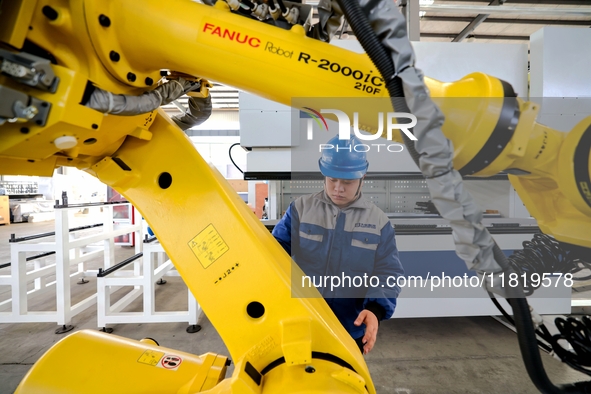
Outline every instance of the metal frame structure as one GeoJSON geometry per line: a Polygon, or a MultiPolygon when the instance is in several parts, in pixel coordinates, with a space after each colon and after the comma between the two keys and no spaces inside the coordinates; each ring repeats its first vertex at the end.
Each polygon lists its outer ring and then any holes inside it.
{"type": "MultiPolygon", "coordinates": [[[[7,312],[0,312],[0,323],[54,322],[63,327],[55,333],[67,332],[74,327],[69,326],[73,317],[90,307],[96,302],[96,293],[73,305],[72,304],[71,285],[73,280],[80,279],[82,284],[87,282],[83,279],[94,271],[87,268],[87,262],[104,254],[104,267],[108,268],[114,260],[114,237],[135,232],[139,238],[142,230],[142,223],[113,229],[113,204],[103,206],[102,232],[78,236],[72,234],[69,225],[69,214],[74,210],[79,210],[79,206],[57,206],[55,210],[55,240],[51,242],[30,242],[38,236],[11,239],[11,274],[0,276],[0,285],[10,285],[12,298],[0,304],[0,309],[7,309],[11,305],[11,310],[7,312]],[[55,290],[56,311],[31,311],[29,301],[35,296],[50,293],[55,290]],[[30,252],[41,252],[43,259],[34,259],[33,267],[26,265],[32,256],[26,257],[30,252]],[[52,263],[45,257],[55,254],[55,259],[52,263]],[[27,290],[31,282],[35,283],[32,290],[27,290]],[[50,276],[55,276],[55,280],[49,281],[50,276]],[[102,246],[96,245],[102,241],[102,246]]],[[[142,247],[142,243],[136,243],[136,250],[142,247]]],[[[41,236],[54,235],[50,233],[41,236]]]]}
{"type": "Polygon", "coordinates": [[[157,242],[152,243],[144,243],[143,250],[143,255],[136,255],[134,260],[129,259],[125,262],[133,263],[133,269],[123,270],[116,270],[106,275],[98,274],[97,279],[97,313],[98,327],[105,331],[111,332],[113,330],[107,328],[107,324],[142,323],[187,322],[189,326],[186,332],[196,332],[201,328],[196,324],[201,312],[201,308],[190,291],[188,291],[188,311],[156,311],[156,285],[165,284],[163,276],[180,276],[174,268],[172,261],[168,259],[161,244],[157,242]],[[126,294],[115,303],[111,305],[111,296],[118,290],[125,286],[134,288],[126,294]],[[140,297],[141,295],[143,310],[139,312],[128,312],[123,310],[140,297]]]}

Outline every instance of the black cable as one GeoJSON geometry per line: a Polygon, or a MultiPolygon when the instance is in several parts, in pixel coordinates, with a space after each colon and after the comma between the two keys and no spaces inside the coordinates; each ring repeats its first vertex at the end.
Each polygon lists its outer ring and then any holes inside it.
{"type": "MultiPolygon", "coordinates": [[[[537,334],[543,339],[548,343],[540,342],[542,341],[537,340],[539,346],[547,352],[549,353],[552,351],[552,347],[547,344],[551,342],[551,336],[548,331],[546,327],[542,325],[539,330],[536,330],[536,334],[537,334]]],[[[501,313],[508,322],[515,327],[515,323],[513,319],[505,310],[500,304],[496,298],[491,292],[487,292],[493,303],[501,313]]]]}
{"type": "MultiPolygon", "coordinates": [[[[589,249],[560,242],[545,234],[535,234],[532,240],[523,242],[524,249],[516,252],[506,259],[522,281],[524,272],[526,280],[523,284],[527,295],[531,295],[538,288],[542,285],[541,280],[538,286],[532,286],[532,274],[538,274],[540,279],[546,273],[574,274],[586,268],[591,268],[591,264],[586,257],[590,255],[589,249]]],[[[552,336],[544,324],[534,332],[549,345],[544,344],[538,340],[538,345],[549,353],[553,351],[565,364],[578,371],[591,376],[591,370],[584,367],[591,367],[591,319],[587,316],[583,316],[582,322],[572,317],[566,319],[558,318],[554,321],[560,334],[552,336]],[[570,343],[572,350],[566,349],[561,345],[561,341],[570,343]]],[[[515,323],[490,292],[488,293],[492,301],[509,323],[515,325],[515,323]]],[[[589,280],[589,276],[571,279],[576,280],[589,280]]]]}
{"type": "MultiPolygon", "coordinates": [[[[519,276],[520,280],[524,281],[524,291],[527,296],[531,295],[538,288],[542,286],[544,274],[560,273],[573,275],[584,269],[591,269],[591,260],[584,256],[591,256],[591,250],[560,242],[548,235],[544,234],[535,234],[532,240],[523,242],[524,249],[516,252],[512,255],[508,257],[509,264],[519,276]],[[537,286],[531,286],[538,282],[537,286]],[[540,280],[534,280],[535,277],[540,280]]],[[[586,280],[591,279],[591,275],[583,277],[571,278],[574,280],[586,280]]]]}
{"type": "Polygon", "coordinates": [[[287,12],[287,9],[282,0],[276,0],[277,3],[283,15],[284,14],[287,12]]]}
{"type": "Polygon", "coordinates": [[[232,10],[231,11],[231,12],[240,14],[240,15],[248,17],[252,19],[256,19],[255,17],[251,15],[251,10],[243,7],[239,7],[236,11],[232,10]]]}
{"type": "Polygon", "coordinates": [[[255,6],[256,5],[249,0],[241,0],[241,4],[246,6],[250,10],[252,10],[255,6]]]}
{"type": "MultiPolygon", "coordinates": [[[[275,10],[277,6],[276,5],[274,1],[275,0],[268,0],[267,4],[269,7],[269,14],[271,14],[270,10],[275,10]]],[[[271,18],[265,21],[265,23],[266,23],[279,27],[276,20],[272,17],[271,18]]]]}
{"type": "MultiPolygon", "coordinates": [[[[541,286],[541,280],[538,286],[530,286],[532,274],[537,274],[542,278],[544,273],[551,273],[574,274],[586,268],[591,268],[591,264],[585,256],[590,255],[589,249],[560,242],[545,234],[536,234],[532,240],[523,242],[524,249],[517,251],[508,258],[509,263],[520,277],[524,272],[529,280],[526,284],[525,290],[530,295],[541,286]]],[[[572,317],[566,319],[558,318],[554,321],[560,334],[552,335],[543,324],[536,331],[537,335],[549,344],[551,348],[538,340],[538,345],[548,352],[552,351],[566,364],[577,371],[591,376],[591,370],[584,367],[591,367],[591,318],[584,316],[581,321],[572,317]],[[561,345],[561,341],[569,343],[572,349],[566,349],[561,345]]],[[[508,322],[514,325],[515,323],[489,291],[489,296],[508,322]]],[[[571,278],[575,280],[588,280],[590,276],[571,278]]]]}
{"type": "Polygon", "coordinates": [[[229,153],[229,157],[232,163],[242,174],[244,173],[237,165],[234,161],[232,157],[231,151],[234,146],[240,145],[240,143],[234,143],[234,144],[230,146],[228,153],[229,153]]]}
{"type": "Polygon", "coordinates": [[[557,356],[564,362],[573,368],[588,375],[591,375],[591,370],[584,367],[591,367],[591,319],[587,316],[583,316],[581,320],[571,317],[566,319],[560,318],[555,318],[555,323],[560,333],[553,336],[552,346],[557,356]],[[573,350],[567,350],[557,342],[561,340],[566,340],[571,346],[573,350]]]}
{"type": "MultiPolygon", "coordinates": [[[[386,85],[394,107],[396,111],[409,112],[404,96],[400,78],[396,76],[394,65],[389,53],[381,43],[372,28],[367,17],[363,12],[357,0],[337,0],[341,7],[353,31],[364,49],[381,74],[387,81],[386,85]]],[[[561,393],[561,389],[552,384],[545,371],[537,345],[533,324],[528,305],[521,287],[517,286],[508,289],[509,296],[508,300],[513,308],[519,345],[525,366],[532,383],[543,393],[561,393]]],[[[493,250],[494,258],[504,271],[512,271],[502,250],[495,244],[493,250]]],[[[419,164],[420,155],[414,146],[414,142],[404,133],[402,133],[405,144],[415,163],[419,164]]]]}
{"type": "MultiPolygon", "coordinates": [[[[563,362],[572,368],[584,374],[591,375],[591,370],[584,367],[591,365],[591,335],[590,331],[591,325],[591,319],[587,316],[583,316],[583,324],[575,318],[570,317],[566,319],[558,318],[554,321],[561,334],[551,335],[546,326],[542,324],[535,331],[537,335],[546,342],[537,341],[538,346],[550,354],[554,353],[563,362]],[[561,340],[567,341],[573,349],[572,351],[564,348],[560,343],[561,340]]],[[[575,384],[559,387],[565,392],[590,393],[590,382],[580,382],[575,384]]],[[[515,326],[515,322],[512,318],[497,301],[493,294],[489,292],[488,294],[495,305],[509,323],[515,326]]]]}

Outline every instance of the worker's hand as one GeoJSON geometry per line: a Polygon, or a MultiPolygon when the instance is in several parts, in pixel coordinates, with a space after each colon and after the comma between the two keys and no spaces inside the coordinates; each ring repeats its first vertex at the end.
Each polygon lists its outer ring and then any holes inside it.
{"type": "Polygon", "coordinates": [[[365,335],[362,339],[363,347],[363,354],[367,354],[371,351],[375,344],[377,336],[378,328],[378,320],[375,314],[368,310],[363,310],[358,316],[354,323],[355,326],[359,326],[362,324],[366,325],[365,335]]]}

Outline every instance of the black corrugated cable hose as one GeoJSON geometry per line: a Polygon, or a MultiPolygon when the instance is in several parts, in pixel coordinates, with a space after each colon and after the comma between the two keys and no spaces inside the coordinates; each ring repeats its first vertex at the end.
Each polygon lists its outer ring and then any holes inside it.
{"type": "Polygon", "coordinates": [[[581,320],[571,317],[565,318],[556,318],[555,323],[560,333],[552,337],[552,346],[555,352],[561,360],[573,368],[588,375],[591,375],[591,370],[584,367],[591,367],[591,320],[588,316],[584,316],[581,320]],[[565,349],[557,342],[560,340],[565,340],[572,346],[572,350],[565,349]]]}
{"type": "MultiPolygon", "coordinates": [[[[519,278],[523,279],[522,274],[528,279],[527,286],[534,283],[532,274],[537,274],[539,278],[543,278],[545,274],[575,274],[582,270],[591,268],[589,257],[591,253],[590,249],[560,242],[550,236],[543,234],[536,234],[532,240],[523,242],[524,249],[516,252],[508,258],[509,263],[518,274],[519,278]]],[[[548,352],[553,351],[561,360],[572,368],[587,375],[591,375],[591,348],[591,317],[583,316],[581,320],[573,317],[555,319],[555,324],[560,334],[552,335],[544,325],[539,326],[535,333],[547,343],[538,342],[539,346],[548,352]],[[569,343],[572,349],[566,349],[560,344],[565,341],[569,343]]],[[[513,320],[496,300],[493,295],[489,293],[494,303],[508,321],[513,324],[513,320]]],[[[539,280],[538,286],[525,287],[526,295],[530,295],[541,286],[543,281],[539,280]]],[[[573,277],[572,280],[589,280],[591,276],[573,277]]],[[[588,389],[582,382],[577,389],[588,389]]]]}
{"type": "MultiPolygon", "coordinates": [[[[524,249],[517,251],[512,255],[508,257],[508,262],[522,280],[525,274],[524,293],[528,296],[532,295],[536,289],[542,285],[542,281],[534,281],[532,275],[537,274],[539,278],[543,278],[544,274],[551,274],[555,273],[570,274],[574,275],[584,269],[591,269],[591,261],[587,256],[591,256],[591,250],[560,242],[548,235],[544,234],[535,234],[532,240],[523,242],[524,249]],[[535,282],[539,282],[538,286],[532,286],[535,282]]],[[[591,279],[591,275],[572,279],[580,281],[591,279]]]]}
{"type": "MultiPolygon", "coordinates": [[[[341,6],[346,18],[359,41],[370,58],[387,82],[387,86],[395,111],[409,112],[405,99],[401,81],[396,75],[393,63],[388,53],[375,34],[365,14],[356,0],[337,0],[341,6]]],[[[528,305],[521,287],[509,288],[514,292],[508,300],[513,308],[518,339],[523,359],[530,378],[536,387],[543,393],[580,392],[580,388],[570,385],[559,388],[552,384],[545,372],[537,346],[534,329],[528,305]]],[[[495,259],[502,269],[507,271],[510,267],[502,250],[496,244],[493,250],[495,259]]],[[[416,151],[413,141],[401,133],[411,156],[418,166],[420,154],[416,151]]]]}

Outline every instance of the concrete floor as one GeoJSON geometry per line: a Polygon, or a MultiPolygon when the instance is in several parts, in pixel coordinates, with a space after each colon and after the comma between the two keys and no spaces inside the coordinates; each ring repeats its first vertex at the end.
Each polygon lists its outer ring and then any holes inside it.
{"type": "MultiPolygon", "coordinates": [[[[466,317],[461,318],[394,319],[381,323],[376,348],[365,357],[378,392],[383,394],[436,393],[537,393],[527,375],[520,354],[515,334],[491,317],[466,317]]],[[[0,394],[12,393],[29,368],[54,344],[67,334],[58,335],[54,334],[56,323],[27,323],[23,324],[0,324],[0,394]]],[[[199,318],[203,330],[193,334],[186,333],[186,323],[134,324],[113,325],[115,335],[136,339],[150,337],[155,339],[163,346],[196,354],[211,352],[228,355],[225,344],[204,315],[199,318]]],[[[10,261],[8,237],[12,233],[21,236],[55,230],[52,222],[0,225],[0,264],[10,261]]],[[[187,302],[181,278],[169,277],[166,285],[156,287],[160,308],[186,308],[187,302]]],[[[587,376],[579,373],[544,353],[542,357],[549,377],[555,384],[585,380],[587,376]]],[[[86,329],[97,329],[96,307],[92,306],[72,320],[75,330],[86,329]]],[[[83,285],[73,285],[73,297],[80,299],[96,290],[94,278],[90,278],[90,283],[83,285]]],[[[117,262],[134,254],[133,248],[118,246],[116,254],[117,262]]],[[[46,298],[32,302],[35,307],[46,308],[56,302],[46,298]]],[[[4,286],[0,288],[0,301],[9,298],[9,288],[4,286]]],[[[0,269],[0,275],[9,275],[9,268],[0,269]]]]}

